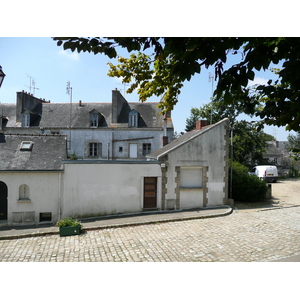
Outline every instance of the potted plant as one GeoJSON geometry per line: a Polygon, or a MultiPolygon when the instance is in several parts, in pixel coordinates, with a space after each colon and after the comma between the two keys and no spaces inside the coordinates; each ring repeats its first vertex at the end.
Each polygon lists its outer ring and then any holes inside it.
{"type": "Polygon", "coordinates": [[[82,227],[82,223],[76,219],[77,220],[72,219],[71,217],[67,217],[58,221],[56,224],[57,227],[59,227],[60,236],[77,235],[79,235],[81,232],[82,227]]]}

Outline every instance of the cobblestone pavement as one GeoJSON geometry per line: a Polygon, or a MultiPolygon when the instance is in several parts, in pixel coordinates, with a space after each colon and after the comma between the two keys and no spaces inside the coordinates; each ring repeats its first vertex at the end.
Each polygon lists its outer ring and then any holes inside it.
{"type": "Polygon", "coordinates": [[[54,235],[0,241],[0,262],[6,262],[63,262],[74,262],[78,261],[85,262],[123,262],[127,261],[132,262],[152,261],[163,262],[199,262],[272,261],[300,254],[300,206],[290,206],[284,208],[262,209],[243,212],[243,210],[235,210],[231,215],[223,217],[137,226],[109,229],[88,231],[78,236],[61,237],[54,235]]]}

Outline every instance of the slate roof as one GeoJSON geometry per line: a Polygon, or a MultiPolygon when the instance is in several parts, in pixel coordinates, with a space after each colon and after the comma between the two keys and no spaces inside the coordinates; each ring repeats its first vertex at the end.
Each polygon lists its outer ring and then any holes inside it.
{"type": "Polygon", "coordinates": [[[53,171],[62,170],[62,166],[61,161],[67,159],[67,155],[66,136],[62,135],[11,135],[0,133],[0,151],[1,155],[0,164],[0,171],[53,171]],[[22,141],[28,141],[33,142],[33,146],[31,150],[21,150],[20,148],[22,141]]]}
{"type": "Polygon", "coordinates": [[[18,122],[17,124],[16,121],[16,104],[1,104],[0,102],[0,119],[2,116],[8,119],[6,126],[7,127],[19,127],[22,125],[18,122]]]}
{"type": "MultiPolygon", "coordinates": [[[[41,119],[33,125],[46,128],[66,128],[70,126],[70,114],[71,116],[71,124],[72,128],[90,128],[90,117],[89,113],[94,109],[104,116],[103,122],[98,126],[103,127],[118,127],[118,124],[112,124],[112,103],[88,103],[82,102],[81,106],[77,103],[51,103],[42,103],[41,119]]],[[[163,115],[159,113],[162,111],[156,106],[160,103],[152,102],[146,102],[144,103],[136,102],[125,103],[118,119],[119,126],[123,123],[128,123],[128,114],[133,109],[139,113],[139,127],[144,128],[161,128],[163,125],[163,115]]],[[[9,120],[6,127],[21,127],[20,122],[16,123],[16,104],[0,104],[0,116],[3,107],[3,115],[9,118],[9,120]]],[[[168,129],[173,127],[171,118],[169,118],[167,124],[168,129]]]]}
{"type": "Polygon", "coordinates": [[[168,144],[161,148],[153,152],[146,156],[147,157],[153,159],[157,159],[157,160],[161,157],[165,155],[195,138],[203,134],[204,134],[222,122],[229,120],[227,118],[218,122],[218,123],[206,126],[199,130],[195,130],[188,132],[184,134],[178,138],[173,140],[168,144]]]}

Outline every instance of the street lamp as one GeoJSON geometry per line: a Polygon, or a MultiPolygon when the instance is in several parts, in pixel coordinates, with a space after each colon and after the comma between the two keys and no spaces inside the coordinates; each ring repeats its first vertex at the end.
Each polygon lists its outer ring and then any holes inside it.
{"type": "Polygon", "coordinates": [[[0,65],[0,89],[1,87],[1,86],[5,76],[6,76],[2,70],[2,68],[0,65]]]}

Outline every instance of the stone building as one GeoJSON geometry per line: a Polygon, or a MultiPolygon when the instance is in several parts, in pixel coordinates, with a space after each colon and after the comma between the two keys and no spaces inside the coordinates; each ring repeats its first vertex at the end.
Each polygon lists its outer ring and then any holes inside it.
{"type": "Polygon", "coordinates": [[[128,103],[118,90],[112,90],[112,103],[84,103],[82,100],[77,103],[51,103],[42,99],[35,98],[31,95],[24,92],[17,92],[17,104],[0,104],[1,121],[1,129],[6,133],[49,134],[62,134],[67,135],[68,147],[68,154],[80,159],[91,159],[100,160],[123,159],[138,160],[145,159],[146,155],[160,148],[165,144],[173,139],[174,131],[171,114],[164,116],[160,114],[160,110],[157,106],[159,103],[148,102],[144,103],[136,102],[128,103]]]}

